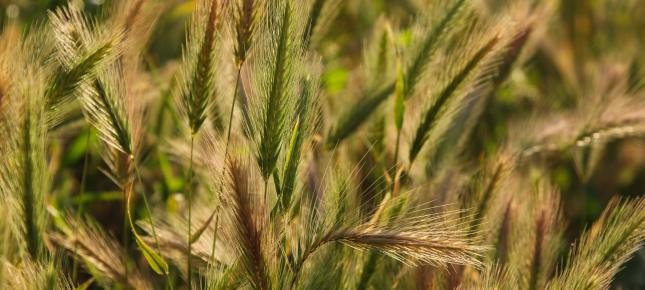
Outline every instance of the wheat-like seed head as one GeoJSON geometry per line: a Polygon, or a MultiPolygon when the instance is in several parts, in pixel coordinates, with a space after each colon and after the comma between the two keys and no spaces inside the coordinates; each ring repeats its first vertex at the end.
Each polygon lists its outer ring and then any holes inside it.
{"type": "Polygon", "coordinates": [[[620,270],[621,266],[636,250],[642,246],[645,239],[645,199],[641,198],[630,200],[623,200],[615,198],[607,206],[600,219],[585,233],[577,244],[572,249],[566,265],[560,273],[547,285],[547,289],[605,289],[609,287],[615,274],[620,270]]]}

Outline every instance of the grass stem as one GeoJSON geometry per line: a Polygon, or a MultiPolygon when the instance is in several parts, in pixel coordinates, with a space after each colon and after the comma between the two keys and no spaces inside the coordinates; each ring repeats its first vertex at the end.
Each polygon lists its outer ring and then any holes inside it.
{"type": "MultiPolygon", "coordinates": [[[[156,232],[156,228],[154,224],[152,216],[152,212],[148,202],[142,177],[140,171],[136,162],[133,162],[136,176],[142,188],[141,195],[144,202],[144,205],[148,214],[147,217],[149,224],[150,222],[151,229],[157,250],[160,251],[160,247],[157,233],[156,232]]],[[[172,289],[172,284],[170,280],[170,275],[166,275],[170,289],[172,289]]]]}
{"type": "MultiPolygon", "coordinates": [[[[88,127],[85,145],[85,150],[83,168],[79,190],[79,198],[80,202],[79,207],[77,211],[77,220],[81,219],[84,209],[85,202],[83,198],[84,198],[86,182],[86,177],[88,169],[89,163],[90,152],[89,148],[91,132],[91,127],[88,127]]],[[[78,269],[78,263],[76,259],[73,259],[72,281],[76,281],[77,277],[78,269]]],[[[76,255],[76,253],[76,242],[74,251],[76,255]]]]}
{"type": "MultiPolygon", "coordinates": [[[[220,182],[219,192],[220,196],[223,188],[223,178],[226,167],[226,161],[228,157],[228,151],[229,149],[232,125],[235,107],[237,100],[238,91],[241,74],[241,69],[243,62],[237,66],[237,70],[234,89],[233,94],[233,98],[230,111],[229,116],[226,141],[225,146],[223,163],[221,172],[222,178],[220,182]]],[[[213,241],[212,245],[211,254],[208,261],[214,261],[214,257],[217,238],[218,225],[219,221],[219,210],[220,204],[218,203],[216,210],[216,215],[215,226],[213,236],[213,241]]]]}
{"type": "Polygon", "coordinates": [[[187,259],[187,263],[188,275],[187,273],[188,290],[192,289],[192,267],[191,263],[192,247],[191,241],[192,227],[191,228],[192,220],[192,203],[193,169],[194,141],[195,137],[195,133],[191,133],[190,157],[187,187],[187,198],[188,220],[187,240],[188,248],[187,259]]]}

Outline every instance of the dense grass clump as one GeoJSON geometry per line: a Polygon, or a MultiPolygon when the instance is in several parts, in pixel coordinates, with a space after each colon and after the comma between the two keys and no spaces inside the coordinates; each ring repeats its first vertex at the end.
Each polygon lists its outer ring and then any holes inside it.
{"type": "Polygon", "coordinates": [[[0,289],[604,289],[645,287],[631,272],[643,273],[641,247],[645,241],[645,157],[645,76],[643,50],[643,1],[499,0],[210,0],[176,1],[145,0],[83,1],[9,1],[0,1],[0,166],[0,289]]]}

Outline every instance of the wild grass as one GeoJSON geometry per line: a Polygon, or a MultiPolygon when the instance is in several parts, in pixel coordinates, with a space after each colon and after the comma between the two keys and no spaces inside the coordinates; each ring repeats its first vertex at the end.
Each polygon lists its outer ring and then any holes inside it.
{"type": "Polygon", "coordinates": [[[642,138],[645,132],[642,62],[636,2],[572,17],[602,17],[593,28],[605,38],[595,39],[566,15],[586,8],[557,7],[553,1],[442,0],[438,1],[270,0],[123,1],[80,4],[76,1],[25,17],[11,9],[27,12],[18,0],[0,21],[0,181],[0,289],[612,289],[627,285],[624,279],[645,240],[645,200],[637,190],[642,172],[642,138]],[[592,47],[580,46],[580,38],[588,37],[592,47]]]}

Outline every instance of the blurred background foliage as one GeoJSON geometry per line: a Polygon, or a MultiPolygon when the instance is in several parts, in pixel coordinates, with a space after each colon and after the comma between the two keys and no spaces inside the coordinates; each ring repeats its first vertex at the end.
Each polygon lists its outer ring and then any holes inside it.
{"type": "MultiPolygon", "coordinates": [[[[508,81],[491,98],[474,130],[466,151],[472,161],[499,150],[515,121],[531,112],[564,111],[584,103],[586,99],[609,88],[601,86],[611,86],[615,70],[625,69],[629,70],[629,85],[632,90],[642,90],[645,60],[645,0],[556,0],[556,13],[549,19],[540,19],[549,22],[547,31],[541,31],[521,69],[515,70],[508,81]]],[[[645,193],[645,139],[634,137],[603,144],[603,151],[594,147],[579,149],[544,161],[553,182],[560,188],[565,204],[565,214],[570,222],[567,236],[574,237],[598,217],[610,198],[615,195],[640,195],[645,193]]],[[[357,36],[369,35],[382,16],[403,27],[415,16],[417,0],[345,0],[342,10],[317,48],[325,64],[323,74],[324,86],[328,96],[338,95],[352,86],[351,75],[361,62],[365,40],[357,36]]],[[[61,163],[52,165],[67,169],[53,177],[56,203],[61,208],[82,205],[109,229],[118,233],[122,222],[118,211],[121,193],[111,191],[111,182],[98,170],[101,160],[97,149],[86,144],[98,144],[97,135],[88,129],[77,130],[77,135],[54,144],[50,154],[61,163]],[[90,161],[87,179],[87,193],[80,197],[72,194],[80,182],[86,153],[90,161]]],[[[163,10],[145,57],[147,68],[153,75],[164,75],[180,57],[186,24],[194,6],[194,1],[169,0],[161,1],[163,10]]],[[[165,201],[169,210],[178,209],[183,201],[177,193],[184,188],[183,175],[171,166],[171,160],[153,147],[145,155],[157,154],[152,165],[161,170],[145,171],[143,175],[161,171],[161,176],[148,176],[150,191],[159,193],[152,198],[165,201]]],[[[27,25],[45,20],[48,10],[67,4],[68,0],[0,0],[0,25],[16,20],[27,25]]],[[[614,284],[624,289],[645,289],[645,251],[641,250],[625,267],[614,284]]],[[[158,110],[157,124],[151,124],[158,135],[165,130],[173,130],[172,123],[176,121],[173,110],[158,110]]],[[[102,6],[110,4],[110,0],[70,0],[83,6],[86,11],[100,18],[102,6]]],[[[487,0],[483,4],[493,14],[511,0],[487,0]]],[[[402,30],[400,42],[405,46],[407,32],[402,30]]],[[[159,88],[169,98],[171,88],[159,88]]],[[[325,102],[333,102],[334,98],[330,98],[325,102]]]]}

